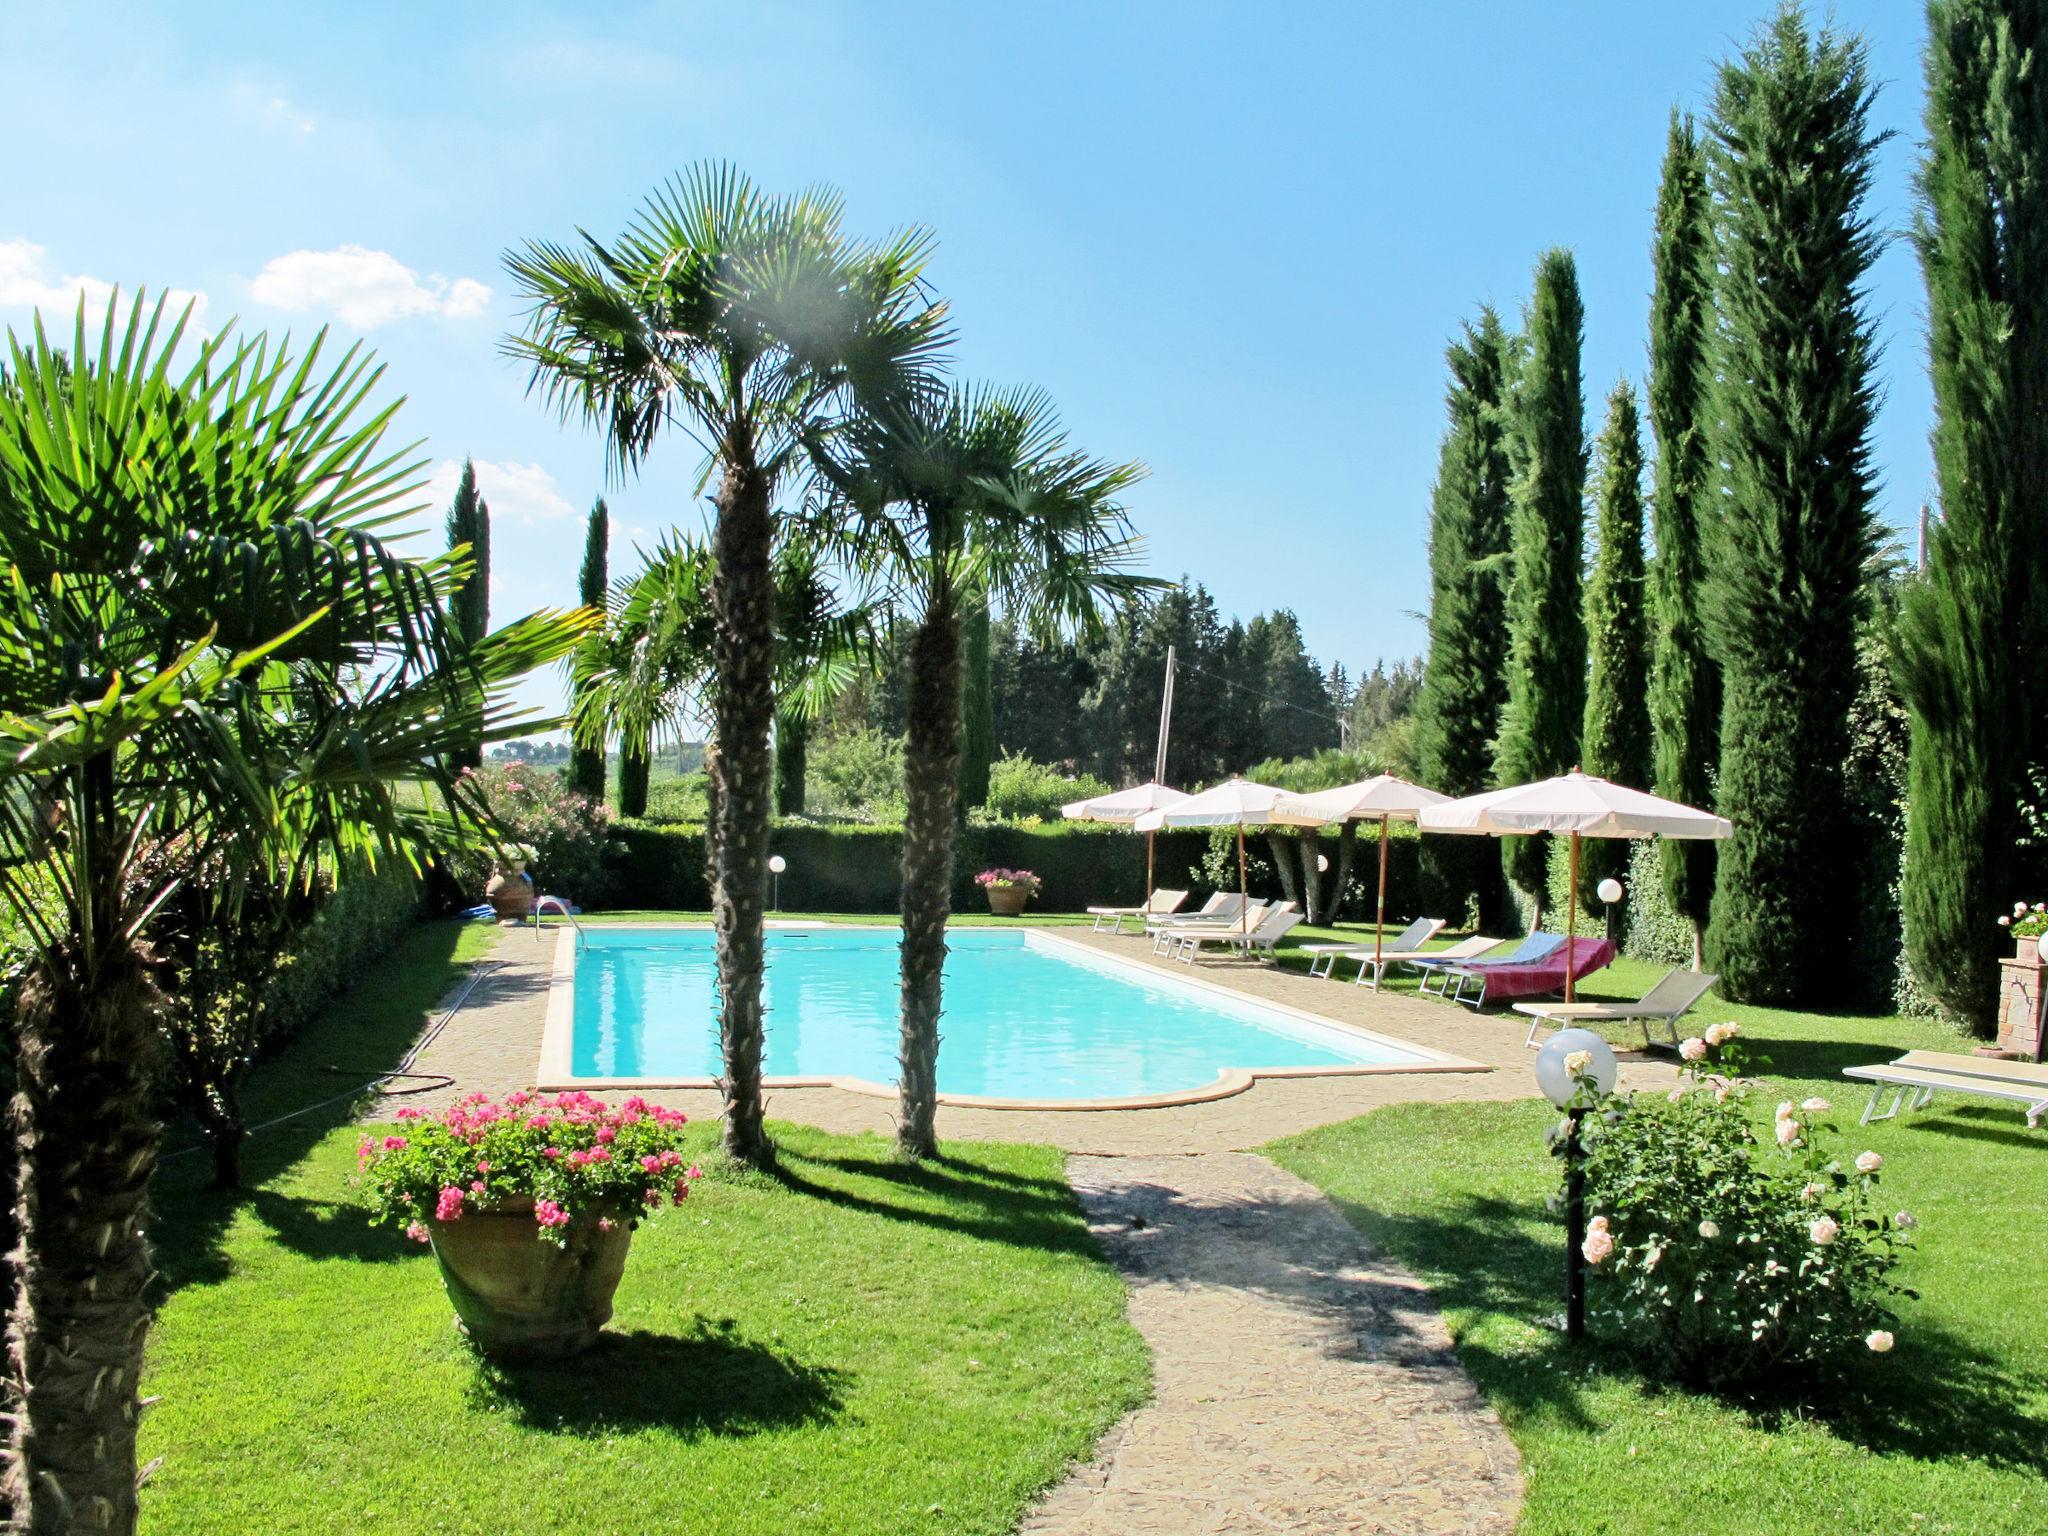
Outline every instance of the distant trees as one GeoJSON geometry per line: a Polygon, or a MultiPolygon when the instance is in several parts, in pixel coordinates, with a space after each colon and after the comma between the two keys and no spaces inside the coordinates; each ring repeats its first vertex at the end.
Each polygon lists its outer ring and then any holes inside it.
{"type": "MultiPolygon", "coordinates": [[[[453,628],[466,645],[475,645],[489,631],[490,527],[488,506],[480,496],[473,461],[465,459],[445,524],[449,550],[468,550],[470,571],[449,596],[448,609],[453,628]]],[[[477,767],[481,761],[481,741],[458,750],[453,759],[458,766],[477,767]]]]}
{"type": "MultiPolygon", "coordinates": [[[[1710,429],[1708,349],[1712,338],[1712,213],[1704,151],[1691,120],[1673,110],[1656,209],[1650,327],[1649,417],[1657,452],[1652,511],[1656,553],[1650,572],[1654,611],[1651,692],[1655,793],[1688,805],[1707,807],[1713,803],[1720,733],[1720,672],[1709,646],[1701,600],[1708,554],[1710,429]]],[[[1666,898],[1675,911],[1693,924],[1695,970],[1703,960],[1703,934],[1710,910],[1717,845],[1707,840],[1663,841],[1659,853],[1666,898]]]]}
{"type": "MultiPolygon", "coordinates": [[[[1585,595],[1585,623],[1590,661],[1582,738],[1582,766],[1588,772],[1640,790],[1650,787],[1652,742],[1647,700],[1649,676],[1641,484],[1643,465],[1634,390],[1624,379],[1610,394],[1605,426],[1599,438],[1594,557],[1585,595]]],[[[1602,878],[1619,877],[1628,867],[1628,844],[1616,839],[1594,839],[1584,853],[1582,899],[1590,896],[1602,878]]]]}
{"type": "MultiPolygon", "coordinates": [[[[607,503],[599,496],[588,514],[584,552],[579,573],[579,601],[584,607],[603,613],[607,607],[609,579],[608,574],[609,524],[607,503]]],[[[606,785],[606,753],[602,744],[593,745],[573,744],[566,779],[569,788],[598,803],[604,801],[606,785]]],[[[643,778],[641,792],[644,806],[645,783],[643,778]]]]}
{"type": "Polygon", "coordinates": [[[1874,349],[1861,292],[1878,244],[1865,212],[1875,142],[1867,122],[1872,90],[1863,43],[1825,29],[1811,33],[1798,9],[1787,7],[1719,72],[1712,118],[1711,176],[1719,221],[1717,444],[1726,480],[1709,607],[1724,683],[1719,805],[1735,828],[1720,855],[1708,942],[1709,961],[1731,999],[1793,1003],[1816,993],[1829,971],[1813,962],[1830,945],[1840,900],[1856,886],[1856,858],[1847,830],[1848,715],[1857,690],[1857,628],[1868,603],[1866,568],[1874,547],[1867,454],[1874,395],[1870,372],[1874,349]]]}
{"type": "Polygon", "coordinates": [[[974,604],[965,618],[958,808],[963,817],[968,809],[985,805],[989,798],[991,769],[996,756],[995,704],[993,691],[992,620],[986,600],[974,604]]]}
{"type": "MultiPolygon", "coordinates": [[[[1586,455],[1581,357],[1583,313],[1574,260],[1568,251],[1553,248],[1538,260],[1521,370],[1513,393],[1511,447],[1514,469],[1512,532],[1513,571],[1508,583],[1509,648],[1506,698],[1496,759],[1497,781],[1504,785],[1538,780],[1566,771],[1577,761],[1584,708],[1587,647],[1581,603],[1586,455]]],[[[1503,859],[1509,877],[1529,898],[1540,923],[1548,853],[1541,838],[1504,838],[1503,859]]]]}
{"type": "Polygon", "coordinates": [[[1914,233],[1928,292],[1928,324],[1936,418],[1933,442],[1941,519],[1930,531],[1926,577],[1908,587],[1898,625],[1898,676],[1911,718],[1910,784],[1901,900],[1913,975],[1952,1013],[1987,1033],[1996,1013],[1995,919],[2020,894],[2016,852],[2027,767],[2041,756],[2042,728],[2027,685],[2042,634],[2043,502],[2048,493],[2048,132],[2048,8],[2029,0],[1935,0],[1929,7],[1927,150],[1918,175],[1920,207],[1914,233]]]}

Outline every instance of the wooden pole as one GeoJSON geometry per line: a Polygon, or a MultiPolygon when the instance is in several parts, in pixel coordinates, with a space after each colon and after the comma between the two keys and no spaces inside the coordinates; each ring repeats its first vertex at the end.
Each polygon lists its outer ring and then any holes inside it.
{"type": "Polygon", "coordinates": [[[1249,929],[1248,912],[1248,882],[1243,824],[1241,820],[1237,827],[1238,860],[1240,867],[1240,888],[1241,902],[1240,913],[1241,931],[1248,933],[1249,929]]]}
{"type": "Polygon", "coordinates": [[[1145,905],[1148,910],[1149,908],[1154,888],[1154,843],[1156,832],[1147,831],[1147,867],[1145,905]]]}
{"type": "Polygon", "coordinates": [[[1375,953],[1375,978],[1381,970],[1386,898],[1389,834],[1389,817],[1383,815],[1381,819],[1375,953]]]}
{"type": "Polygon", "coordinates": [[[1574,1001],[1573,961],[1575,944],[1576,898],[1580,870],[1581,836],[1575,831],[1571,835],[1569,864],[1570,876],[1568,895],[1568,918],[1565,947],[1566,976],[1565,981],[1565,1000],[1568,1005],[1574,1001]]]}

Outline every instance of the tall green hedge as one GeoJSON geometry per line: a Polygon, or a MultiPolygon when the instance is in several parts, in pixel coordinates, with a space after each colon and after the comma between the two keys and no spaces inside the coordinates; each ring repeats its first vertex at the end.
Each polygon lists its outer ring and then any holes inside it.
{"type": "MultiPolygon", "coordinates": [[[[1034,908],[1050,912],[1078,912],[1091,905],[1133,905],[1142,900],[1145,876],[1145,838],[1124,829],[1102,825],[1049,823],[1041,825],[972,825],[960,830],[953,897],[954,910],[972,912],[983,906],[973,875],[989,867],[1029,868],[1045,882],[1034,908]]],[[[781,907],[789,911],[888,913],[898,908],[901,831],[894,827],[778,825],[771,836],[772,850],[788,862],[781,880],[781,907]]],[[[612,828],[615,905],[621,908],[703,910],[708,906],[701,827],[628,824],[612,828]]],[[[1193,890],[1192,905],[1210,891],[1200,869],[1209,844],[1206,831],[1172,831],[1157,836],[1156,884],[1193,890]]],[[[1418,838],[1397,832],[1390,845],[1388,907],[1390,918],[1417,916],[1422,899],[1417,867],[1418,838]]],[[[1376,852],[1362,846],[1354,879],[1369,891],[1377,876],[1376,852]]],[[[1356,922],[1366,906],[1353,902],[1346,916],[1356,922]]],[[[1253,896],[1280,897],[1277,886],[1253,896]]],[[[1454,921],[1462,913],[1440,913],[1454,921]]]]}

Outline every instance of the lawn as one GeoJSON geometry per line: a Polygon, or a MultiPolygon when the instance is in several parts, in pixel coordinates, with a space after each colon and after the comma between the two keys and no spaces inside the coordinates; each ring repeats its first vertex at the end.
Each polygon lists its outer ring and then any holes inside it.
{"type": "MultiPolygon", "coordinates": [[[[1895,1352],[1859,1360],[1851,1385],[1808,1411],[1656,1388],[1599,1338],[1577,1350],[1537,1320],[1561,1311],[1562,1227],[1544,1206],[1558,1175],[1540,1140],[1551,1113],[1541,1104],[1397,1106],[1272,1145],[1268,1154],[1330,1193],[1362,1232],[1434,1284],[1466,1364],[1521,1446],[1529,1481],[1522,1530],[1534,1536],[1681,1531],[1691,1533],[2030,1532],[2048,1529],[2048,1300],[2040,1263],[2048,1248],[2048,1130],[2030,1133],[2017,1113],[1949,1098],[1916,1118],[1859,1129],[1863,1092],[1839,1077],[1841,1067],[1911,1047],[1958,1048],[1941,1027],[1900,1018],[1816,1015],[1706,1002],[1695,1022],[1735,1018],[1773,1062],[1771,1100],[1817,1094],[1832,1099],[1842,1148],[1884,1153],[1886,1198],[1920,1217],[1919,1245],[1904,1274],[1921,1299],[1906,1304],[1895,1352]]],[[[1582,995],[1634,997],[1655,980],[1656,968],[1622,961],[1582,995]]]]}
{"type": "MultiPolygon", "coordinates": [[[[455,1334],[432,1259],[388,1228],[369,1227],[352,1181],[358,1133],[335,1110],[267,1131],[252,1147],[253,1192],[237,1201],[201,1190],[204,1158],[174,1161],[160,1182],[157,1237],[167,1290],[151,1340],[142,1456],[164,1460],[145,1493],[145,1532],[584,1529],[713,1532],[1007,1532],[1030,1500],[1147,1391],[1147,1353],[1123,1318],[1123,1285],[1096,1253],[1052,1149],[981,1144],[921,1170],[897,1162],[888,1143],[777,1125],[784,1166],[774,1178],[709,1168],[695,1198],[638,1233],[609,1338],[569,1368],[486,1369],[455,1334]]],[[[255,1088],[262,1113],[320,1097],[337,1079],[306,1067],[391,1060],[492,929],[426,926],[255,1088]]]]}

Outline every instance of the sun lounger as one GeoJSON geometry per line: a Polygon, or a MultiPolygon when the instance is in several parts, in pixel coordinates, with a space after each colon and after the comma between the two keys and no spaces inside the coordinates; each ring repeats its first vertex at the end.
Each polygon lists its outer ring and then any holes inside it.
{"type": "Polygon", "coordinates": [[[1911,1051],[1891,1063],[1845,1068],[1844,1077],[1872,1083],[1872,1094],[1861,1118],[1864,1124],[1893,1118],[1903,1109],[1917,1110],[1926,1107],[1936,1092],[1955,1092],[2024,1105],[2027,1125],[2038,1128],[2048,1113],[2048,1065],[1931,1051],[1911,1051]],[[1892,1095],[1890,1106],[1880,1113],[1879,1104],[1888,1090],[1892,1095]]]}
{"type": "Polygon", "coordinates": [[[1260,951],[1272,959],[1278,939],[1306,920],[1291,904],[1283,902],[1264,911],[1249,930],[1232,927],[1219,930],[1188,930],[1174,935],[1172,958],[1192,966],[1205,945],[1223,945],[1237,950],[1248,958],[1260,951]]]}
{"type": "Polygon", "coordinates": [[[1146,932],[1154,938],[1153,954],[1170,953],[1178,936],[1197,933],[1242,934],[1255,926],[1267,909],[1267,903],[1255,900],[1240,906],[1234,901],[1217,915],[1176,916],[1146,921],[1146,932]]]}
{"type": "Polygon", "coordinates": [[[1515,1010],[1533,1018],[1525,1044],[1535,1048],[1537,1030],[1545,1025],[1556,1027],[1593,1022],[1636,1021],[1642,1025],[1646,1047],[1652,1043],[1650,1032],[1652,1023],[1664,1025],[1674,1048],[1679,1044],[1676,1021],[1692,1008],[1718,980],[1714,974],[1673,969],[1635,1003],[1514,1003],[1515,1010]]]}
{"type": "Polygon", "coordinates": [[[1423,973],[1419,994],[1427,995],[1432,974],[1439,979],[1438,995],[1448,996],[1452,975],[1462,970],[1497,965],[1503,966],[1531,964],[1542,960],[1563,946],[1565,938],[1561,935],[1538,931],[1530,934],[1508,953],[1478,961],[1446,958],[1445,951],[1406,962],[1423,973]]]}
{"type": "Polygon", "coordinates": [[[1186,901],[1189,893],[1185,890],[1156,889],[1144,905],[1133,907],[1090,906],[1085,910],[1094,919],[1093,931],[1101,932],[1107,919],[1111,932],[1120,932],[1122,921],[1129,916],[1141,919],[1166,917],[1176,912],[1186,901]]]}
{"type": "Polygon", "coordinates": [[[1429,973],[1422,965],[1481,958],[1489,952],[1499,948],[1503,941],[1489,936],[1474,935],[1441,949],[1429,950],[1418,948],[1403,951],[1383,950],[1376,960],[1371,951],[1355,951],[1348,958],[1358,958],[1359,969],[1354,985],[1371,985],[1375,991],[1379,990],[1387,970],[1395,966],[1422,969],[1425,976],[1429,973]]]}
{"type": "MultiPolygon", "coordinates": [[[[1301,951],[1310,957],[1309,976],[1333,977],[1335,962],[1341,958],[1353,958],[1363,955],[1369,961],[1374,951],[1372,945],[1361,945],[1355,941],[1319,943],[1302,946],[1301,951]]],[[[1442,919],[1420,918],[1396,935],[1388,939],[1381,947],[1383,953],[1420,951],[1423,945],[1445,926],[1442,919]]]]}
{"type": "Polygon", "coordinates": [[[1611,940],[1574,937],[1533,963],[1470,964],[1449,968],[1445,977],[1456,980],[1451,999],[1481,1010],[1487,1003],[1547,995],[1565,989],[1568,970],[1573,983],[1610,964],[1617,951],[1611,940]],[[1475,986],[1477,990],[1468,996],[1467,988],[1475,986]]]}

